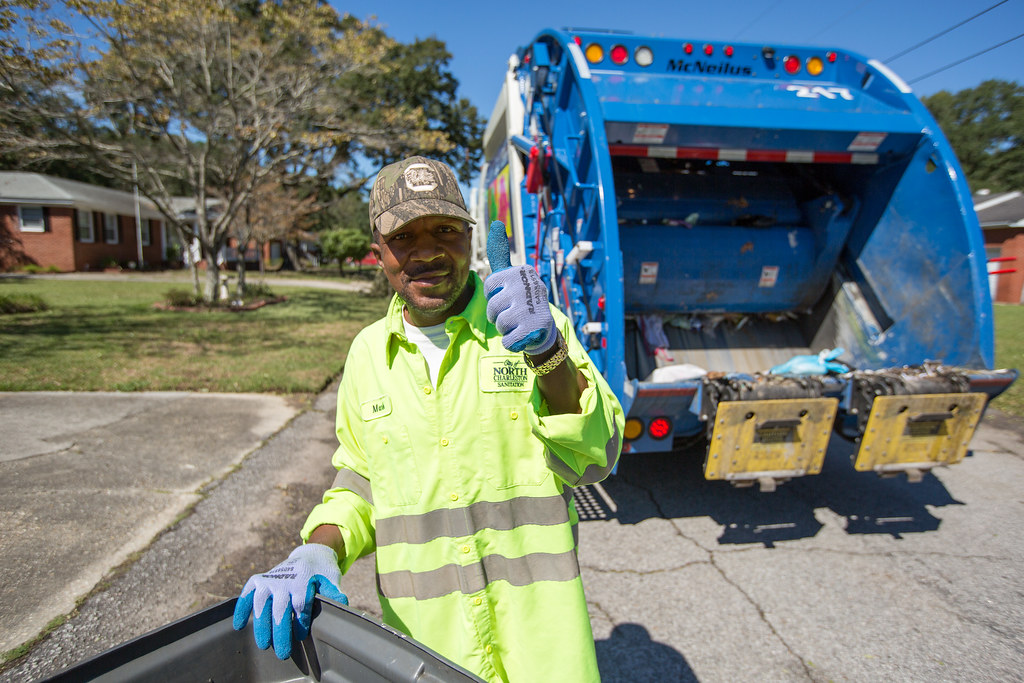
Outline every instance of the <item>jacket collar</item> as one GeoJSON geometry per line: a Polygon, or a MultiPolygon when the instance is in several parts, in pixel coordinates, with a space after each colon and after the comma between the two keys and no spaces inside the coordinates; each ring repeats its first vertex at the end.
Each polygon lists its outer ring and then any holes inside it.
{"type": "MultiPolygon", "coordinates": [[[[486,313],[487,301],[482,280],[475,271],[470,271],[470,283],[474,288],[473,297],[461,313],[451,316],[445,322],[446,331],[453,342],[465,328],[482,346],[486,347],[488,322],[486,313]]],[[[400,346],[408,343],[405,331],[403,312],[405,303],[396,292],[392,299],[384,320],[388,365],[391,366],[400,346]]]]}

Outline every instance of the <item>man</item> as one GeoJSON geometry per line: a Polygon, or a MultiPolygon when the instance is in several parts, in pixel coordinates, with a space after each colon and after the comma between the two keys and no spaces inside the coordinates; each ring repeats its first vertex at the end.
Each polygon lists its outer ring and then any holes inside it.
{"type": "Polygon", "coordinates": [[[454,175],[448,165],[421,157],[412,157],[381,169],[370,195],[373,252],[396,293],[386,316],[362,331],[352,343],[338,395],[336,480],[300,531],[305,544],[269,573],[252,577],[241,592],[234,625],[242,629],[253,611],[257,644],[266,649],[272,640],[279,658],[290,656],[293,625],[299,639],[307,635],[314,592],[346,602],[338,587],[340,576],[360,557],[375,551],[379,595],[385,622],[489,681],[594,681],[599,676],[576,552],[577,519],[570,487],[600,481],[611,471],[620,452],[624,413],[601,375],[594,369],[565,316],[547,303],[546,289],[532,267],[509,267],[505,227],[496,221],[487,242],[493,272],[484,284],[469,267],[472,223],[454,175]]]}

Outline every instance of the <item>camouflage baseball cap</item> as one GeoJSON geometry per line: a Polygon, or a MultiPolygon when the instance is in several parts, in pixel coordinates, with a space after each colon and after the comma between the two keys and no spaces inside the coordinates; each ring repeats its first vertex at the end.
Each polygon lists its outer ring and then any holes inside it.
{"type": "Polygon", "coordinates": [[[468,213],[456,178],[451,168],[445,163],[420,156],[413,156],[385,167],[379,172],[371,191],[369,207],[371,226],[377,228],[384,236],[399,229],[407,223],[423,216],[448,216],[476,224],[468,213]]]}

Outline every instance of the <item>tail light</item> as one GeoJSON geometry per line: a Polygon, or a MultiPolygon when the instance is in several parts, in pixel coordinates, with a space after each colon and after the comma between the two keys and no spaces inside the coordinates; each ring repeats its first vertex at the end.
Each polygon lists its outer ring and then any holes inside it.
{"type": "Polygon", "coordinates": [[[657,417],[652,420],[648,426],[648,434],[654,439],[658,440],[666,438],[672,432],[672,424],[670,419],[666,417],[657,417]]]}
{"type": "Polygon", "coordinates": [[[624,46],[622,44],[613,46],[610,52],[611,61],[617,65],[622,65],[628,60],[629,54],[628,49],[624,46]]]}

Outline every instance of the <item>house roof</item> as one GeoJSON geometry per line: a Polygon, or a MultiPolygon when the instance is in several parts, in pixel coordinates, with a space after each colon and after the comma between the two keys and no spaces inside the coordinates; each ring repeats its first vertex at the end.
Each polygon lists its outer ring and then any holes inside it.
{"type": "Polygon", "coordinates": [[[974,207],[982,229],[1001,227],[1024,227],[1024,192],[1018,191],[999,193],[992,193],[986,190],[982,190],[973,194],[974,207]]]}
{"type": "MultiPolygon", "coordinates": [[[[133,193],[37,173],[10,171],[0,171],[0,203],[28,205],[63,206],[128,215],[135,215],[135,198],[133,193]]],[[[147,199],[139,197],[141,215],[147,218],[161,218],[154,204],[147,199]]]]}
{"type": "MultiPolygon", "coordinates": [[[[197,201],[195,197],[188,196],[170,197],[170,204],[171,208],[179,218],[190,219],[195,218],[196,214],[197,201]]],[[[218,214],[223,203],[220,199],[214,198],[206,198],[207,216],[212,217],[218,214]]]]}

